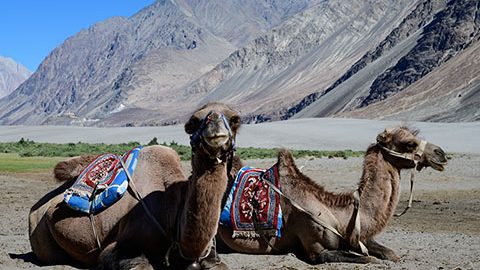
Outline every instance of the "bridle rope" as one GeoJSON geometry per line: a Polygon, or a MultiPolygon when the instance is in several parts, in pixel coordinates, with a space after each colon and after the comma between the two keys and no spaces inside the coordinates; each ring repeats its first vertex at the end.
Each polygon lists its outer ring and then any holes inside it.
{"type": "Polygon", "coordinates": [[[426,144],[427,146],[427,141],[423,140],[421,140],[421,141],[417,148],[415,152],[411,153],[401,153],[390,149],[385,147],[382,145],[377,143],[380,147],[390,155],[396,157],[412,161],[415,165],[413,169],[411,170],[410,183],[410,192],[407,206],[402,212],[398,214],[394,214],[395,217],[399,217],[403,215],[410,209],[412,205],[413,195],[413,191],[415,171],[418,165],[419,160],[420,161],[425,150],[426,144]]]}
{"type": "Polygon", "coordinates": [[[200,127],[190,136],[190,145],[192,149],[192,160],[195,150],[199,147],[203,148],[203,149],[211,160],[213,160],[215,164],[227,163],[227,174],[229,174],[232,168],[232,163],[234,154],[236,150],[235,137],[228,121],[223,113],[220,113],[220,118],[228,132],[228,136],[230,141],[230,145],[227,151],[223,153],[219,156],[211,154],[207,147],[204,144],[202,140],[203,136],[202,134],[206,127],[212,120],[211,116],[214,111],[210,111],[202,120],[200,127]]]}

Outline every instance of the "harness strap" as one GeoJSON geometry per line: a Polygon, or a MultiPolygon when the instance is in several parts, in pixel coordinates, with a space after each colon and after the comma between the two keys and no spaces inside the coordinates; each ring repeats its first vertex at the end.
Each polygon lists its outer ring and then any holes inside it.
{"type": "Polygon", "coordinates": [[[127,168],[122,159],[120,159],[121,166],[124,168],[125,172],[130,184],[131,189],[133,192],[136,198],[141,204],[145,211],[147,215],[151,220],[163,236],[173,243],[171,245],[168,249],[165,256],[165,263],[168,268],[170,265],[169,259],[171,250],[175,247],[179,247],[178,248],[181,258],[185,258],[182,253],[179,242],[172,239],[169,236],[161,225],[155,217],[151,212],[146,204],[143,199],[143,198],[139,192],[127,168]]]}
{"type": "MultiPolygon", "coordinates": [[[[93,233],[95,239],[97,243],[99,250],[103,250],[102,249],[101,243],[96,230],[95,219],[94,215],[92,210],[93,204],[91,204],[89,218],[93,233]]],[[[98,181],[97,184],[95,186],[91,196],[90,201],[93,201],[93,197],[94,197],[97,190],[98,185],[98,181]]]]}
{"type": "MultiPolygon", "coordinates": [[[[147,215],[153,222],[157,228],[165,238],[172,242],[171,246],[168,249],[165,256],[165,263],[168,268],[170,265],[169,259],[171,250],[175,248],[178,249],[180,255],[183,259],[191,261],[198,262],[197,263],[208,256],[212,248],[212,245],[209,245],[208,249],[206,250],[206,254],[197,258],[192,258],[186,257],[183,253],[179,242],[171,239],[164,229],[149,209],[135,185],[134,181],[122,159],[120,157],[120,164],[124,169],[127,177],[131,185],[130,184],[131,189],[138,200],[139,200],[147,215]]],[[[178,229],[178,224],[177,227],[178,229]]]]}
{"type": "Polygon", "coordinates": [[[415,168],[411,170],[410,185],[410,192],[409,197],[408,204],[404,210],[400,213],[398,214],[394,214],[395,217],[399,217],[403,215],[410,209],[412,205],[413,195],[414,177],[415,172],[415,168]]]}
{"type": "Polygon", "coordinates": [[[127,177],[130,184],[131,189],[136,197],[137,200],[139,200],[147,215],[153,222],[159,231],[168,239],[172,241],[164,229],[151,212],[144,201],[143,198],[136,187],[136,186],[128,170],[128,168],[125,164],[122,158],[120,158],[120,163],[122,167],[123,167],[127,177]]]}
{"type": "MultiPolygon", "coordinates": [[[[318,218],[311,212],[304,208],[287,195],[286,195],[279,189],[273,184],[268,181],[262,181],[265,183],[277,193],[281,196],[285,198],[290,204],[302,212],[303,212],[310,216],[311,217],[313,221],[327,229],[342,239],[349,243],[351,241],[349,241],[340,233],[335,228],[318,218]]],[[[359,240],[358,241],[358,246],[359,246],[362,253],[364,255],[368,256],[368,250],[364,244],[359,240]]]]}
{"type": "Polygon", "coordinates": [[[89,214],[90,223],[92,228],[93,234],[97,243],[99,250],[102,250],[102,246],[97,233],[94,219],[94,214],[92,213],[89,214]]]}
{"type": "Polygon", "coordinates": [[[271,249],[276,251],[279,252],[280,252],[280,250],[273,246],[268,239],[264,233],[263,229],[258,227],[257,224],[258,224],[257,217],[257,213],[256,209],[253,209],[253,213],[252,217],[253,223],[255,230],[256,231],[258,232],[260,236],[267,244],[271,249]]]}
{"type": "Polygon", "coordinates": [[[403,215],[411,208],[413,199],[413,190],[414,182],[415,170],[425,150],[427,143],[427,141],[423,140],[422,139],[419,145],[414,153],[400,153],[393,150],[387,148],[379,144],[380,147],[388,153],[393,156],[413,161],[415,165],[411,172],[410,183],[410,190],[408,204],[406,208],[400,213],[398,214],[394,214],[395,217],[399,217],[403,215]]]}

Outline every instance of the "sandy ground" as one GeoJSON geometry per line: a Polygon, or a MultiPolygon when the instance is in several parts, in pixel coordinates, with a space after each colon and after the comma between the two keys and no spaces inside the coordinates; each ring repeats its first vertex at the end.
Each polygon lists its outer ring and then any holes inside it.
{"type": "MultiPolygon", "coordinates": [[[[392,221],[378,239],[395,250],[401,258],[399,263],[385,262],[365,265],[347,264],[327,264],[314,266],[307,264],[288,254],[273,256],[263,255],[225,254],[221,255],[232,269],[480,269],[480,181],[480,154],[454,154],[444,172],[439,172],[429,169],[417,174],[413,208],[405,215],[392,221]]],[[[50,174],[20,174],[0,174],[0,184],[2,188],[0,192],[0,269],[35,269],[41,268],[34,263],[28,240],[28,228],[27,221],[29,208],[42,196],[57,185],[50,174]]],[[[332,190],[338,191],[354,189],[361,174],[362,158],[337,159],[297,159],[298,166],[305,166],[303,170],[308,175],[332,190]]],[[[399,210],[406,206],[409,173],[405,172],[402,178],[402,194],[399,210]]],[[[271,160],[248,160],[246,164],[266,168],[275,162],[271,160]]],[[[72,269],[68,266],[48,266],[40,269],[72,269]]]]}

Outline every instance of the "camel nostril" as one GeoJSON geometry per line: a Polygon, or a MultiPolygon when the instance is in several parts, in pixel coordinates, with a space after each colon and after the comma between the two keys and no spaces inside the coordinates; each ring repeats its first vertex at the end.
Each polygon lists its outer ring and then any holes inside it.
{"type": "Polygon", "coordinates": [[[445,154],[443,150],[439,148],[438,148],[434,150],[434,153],[438,155],[444,156],[445,154]]]}

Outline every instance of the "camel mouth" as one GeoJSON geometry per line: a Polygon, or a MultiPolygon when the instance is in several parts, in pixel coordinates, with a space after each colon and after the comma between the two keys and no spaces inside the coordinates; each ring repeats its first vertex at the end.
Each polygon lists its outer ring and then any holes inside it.
{"type": "Polygon", "coordinates": [[[205,142],[210,146],[214,147],[218,147],[223,145],[227,143],[229,138],[228,134],[220,133],[218,134],[216,134],[204,137],[205,142]]]}
{"type": "Polygon", "coordinates": [[[444,167],[447,163],[447,161],[443,162],[435,160],[428,160],[429,165],[434,169],[440,171],[444,171],[444,167]]]}

